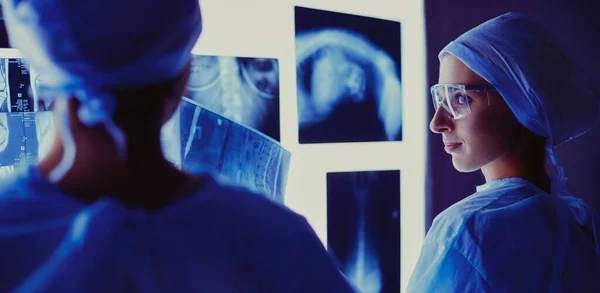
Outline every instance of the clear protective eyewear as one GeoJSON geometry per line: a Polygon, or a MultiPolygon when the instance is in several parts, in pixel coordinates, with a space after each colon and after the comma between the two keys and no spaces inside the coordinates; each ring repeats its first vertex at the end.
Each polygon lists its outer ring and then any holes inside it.
{"type": "MultiPolygon", "coordinates": [[[[452,119],[459,119],[471,113],[470,103],[471,99],[467,92],[468,91],[493,91],[497,90],[493,86],[485,84],[476,84],[472,85],[462,84],[436,84],[431,87],[431,92],[434,108],[436,111],[441,106],[445,109],[448,114],[450,114],[452,119]]],[[[488,99],[488,106],[489,104],[489,97],[488,99]]]]}

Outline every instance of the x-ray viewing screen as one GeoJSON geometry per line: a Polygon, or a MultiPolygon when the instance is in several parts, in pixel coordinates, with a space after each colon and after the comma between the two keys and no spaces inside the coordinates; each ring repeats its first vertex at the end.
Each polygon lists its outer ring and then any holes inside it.
{"type": "Polygon", "coordinates": [[[280,139],[279,94],[279,68],[277,59],[193,55],[191,73],[186,92],[187,97],[197,102],[206,108],[235,122],[250,126],[277,141],[280,139]]]}
{"type": "Polygon", "coordinates": [[[182,169],[192,173],[207,167],[212,168],[233,183],[244,186],[277,202],[283,203],[291,154],[276,141],[253,129],[209,110],[191,99],[184,98],[178,111],[163,129],[163,149],[167,158],[182,169]]]}
{"type": "Polygon", "coordinates": [[[327,173],[327,228],[328,250],[341,270],[361,293],[396,293],[400,291],[400,171],[372,171],[327,173]]]}
{"type": "Polygon", "coordinates": [[[400,72],[401,40],[401,27],[399,22],[378,19],[300,7],[296,7],[295,12],[297,89],[299,129],[299,143],[369,142],[374,141],[398,141],[402,139],[402,81],[400,72]]]}

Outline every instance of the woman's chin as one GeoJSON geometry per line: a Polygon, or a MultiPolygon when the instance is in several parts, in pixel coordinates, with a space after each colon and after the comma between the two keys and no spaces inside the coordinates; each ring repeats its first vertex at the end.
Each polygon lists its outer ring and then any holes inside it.
{"type": "Polygon", "coordinates": [[[453,155],[452,160],[452,161],[454,168],[458,171],[462,173],[468,173],[476,171],[480,169],[480,167],[476,166],[476,165],[461,159],[454,156],[453,155]]]}

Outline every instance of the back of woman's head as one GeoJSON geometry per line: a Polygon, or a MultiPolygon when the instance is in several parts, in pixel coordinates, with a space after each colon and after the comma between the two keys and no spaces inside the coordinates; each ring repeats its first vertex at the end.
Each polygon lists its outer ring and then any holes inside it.
{"type": "Polygon", "coordinates": [[[198,0],[178,0],[169,2],[154,0],[107,0],[103,1],[83,0],[7,0],[3,8],[11,44],[22,52],[47,85],[54,89],[80,88],[84,90],[127,89],[163,82],[177,76],[189,60],[191,50],[201,31],[201,17],[198,0]]]}
{"type": "Polygon", "coordinates": [[[191,51],[201,31],[201,16],[198,0],[180,0],[167,2],[154,0],[108,0],[102,1],[80,0],[7,0],[3,7],[9,38],[12,45],[20,50],[44,82],[45,87],[40,90],[39,95],[48,104],[58,96],[71,96],[79,99],[81,106],[79,117],[85,124],[92,125],[109,121],[118,104],[116,99],[127,98],[122,95],[115,95],[115,91],[143,89],[176,80],[189,61],[191,51]]]}
{"type": "MultiPolygon", "coordinates": [[[[202,29],[202,20],[198,0],[177,0],[171,1],[143,0],[5,0],[2,7],[11,46],[20,49],[46,87],[38,91],[38,95],[48,105],[57,97],[72,97],[78,99],[78,119],[88,126],[104,125],[116,144],[121,157],[126,156],[126,136],[112,119],[119,104],[119,100],[129,98],[119,92],[134,92],[140,89],[149,88],[173,81],[172,85],[180,81],[189,62],[191,50],[198,38],[202,29]]],[[[58,180],[72,165],[75,155],[75,147],[67,119],[69,113],[64,109],[57,109],[55,114],[66,151],[60,169],[50,180],[58,180]]],[[[135,101],[142,104],[146,101],[135,101]]]]}

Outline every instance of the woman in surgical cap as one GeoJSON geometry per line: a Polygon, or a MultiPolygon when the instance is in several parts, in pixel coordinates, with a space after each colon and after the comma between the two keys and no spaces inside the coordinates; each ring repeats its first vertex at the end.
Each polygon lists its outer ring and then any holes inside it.
{"type": "Polygon", "coordinates": [[[164,158],[160,139],[161,127],[177,109],[190,72],[190,52],[201,32],[201,16],[198,0],[159,1],[155,0],[3,0],[3,11],[11,43],[21,51],[45,83],[37,94],[53,108],[56,136],[47,156],[39,164],[25,168],[0,184],[0,292],[353,292],[331,261],[320,241],[303,217],[258,195],[237,187],[227,186],[208,170],[197,176],[181,172],[164,158]]]}
{"type": "Polygon", "coordinates": [[[600,104],[596,82],[581,72],[559,48],[555,39],[540,25],[521,14],[509,13],[488,21],[467,32],[445,47],[439,55],[440,63],[439,83],[431,88],[436,113],[430,124],[430,130],[440,135],[456,169],[461,172],[482,171],[486,181],[476,192],[455,204],[437,216],[425,239],[420,257],[408,285],[408,292],[600,292],[600,250],[597,232],[598,218],[592,208],[566,191],[564,171],[554,149],[558,145],[587,132],[598,120],[600,104]],[[546,159],[552,163],[553,167],[546,171],[546,159]]]}

